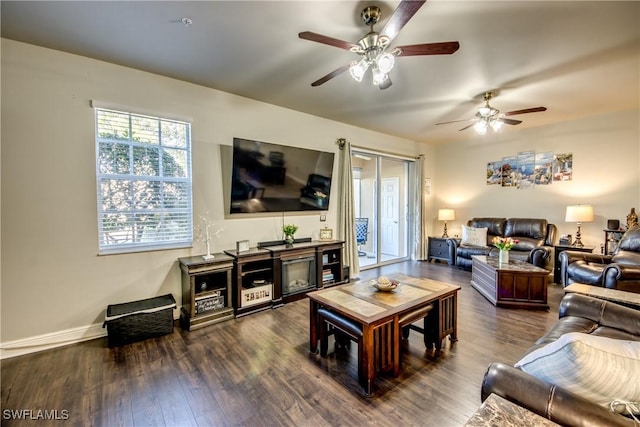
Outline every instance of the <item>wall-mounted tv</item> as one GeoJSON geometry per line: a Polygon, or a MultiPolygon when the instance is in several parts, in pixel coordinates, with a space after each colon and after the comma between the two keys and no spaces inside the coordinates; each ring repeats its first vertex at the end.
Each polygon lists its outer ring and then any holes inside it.
{"type": "Polygon", "coordinates": [[[234,138],[231,171],[231,180],[229,213],[242,213],[308,211],[328,210],[330,198],[334,153],[238,138],[234,138]]]}

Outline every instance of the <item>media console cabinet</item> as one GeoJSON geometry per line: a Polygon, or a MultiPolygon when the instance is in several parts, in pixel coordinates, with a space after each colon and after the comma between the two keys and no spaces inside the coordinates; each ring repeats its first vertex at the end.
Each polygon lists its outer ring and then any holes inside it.
{"type": "Polygon", "coordinates": [[[345,283],[349,279],[345,276],[343,264],[343,251],[344,241],[332,240],[330,241],[313,241],[294,243],[290,245],[281,244],[252,248],[247,251],[228,250],[224,253],[234,258],[233,291],[233,306],[237,317],[274,307],[302,298],[309,292],[326,287],[345,283]]]}

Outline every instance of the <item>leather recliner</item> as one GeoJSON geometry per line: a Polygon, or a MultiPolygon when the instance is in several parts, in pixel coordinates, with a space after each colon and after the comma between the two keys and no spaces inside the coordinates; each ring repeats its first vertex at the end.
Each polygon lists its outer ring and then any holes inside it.
{"type": "Polygon", "coordinates": [[[611,255],[605,255],[574,251],[563,251],[559,256],[561,279],[561,283],[565,287],[572,283],[578,283],[633,292],[640,293],[640,225],[636,225],[625,232],[616,249],[611,255]]]}
{"type": "Polygon", "coordinates": [[[510,259],[522,260],[542,268],[550,269],[549,265],[551,260],[552,247],[556,237],[557,229],[554,224],[549,224],[546,219],[514,218],[475,218],[468,221],[468,226],[476,228],[487,228],[487,239],[486,246],[469,246],[462,244],[461,239],[448,239],[449,255],[453,265],[469,270],[472,268],[472,255],[498,256],[499,249],[494,247],[492,241],[493,237],[509,237],[518,240],[518,244],[510,251],[510,259]]]}
{"type": "MultiPolygon", "coordinates": [[[[635,426],[633,419],[612,412],[607,408],[584,398],[561,387],[541,380],[515,367],[494,361],[488,368],[483,379],[481,390],[481,400],[484,401],[492,392],[533,412],[564,426],[635,426]]],[[[539,339],[525,353],[523,357],[536,349],[554,341],[569,332],[579,332],[623,340],[640,341],[640,311],[608,301],[579,294],[568,294],[563,297],[559,309],[559,318],[543,337],[539,339]]]]}

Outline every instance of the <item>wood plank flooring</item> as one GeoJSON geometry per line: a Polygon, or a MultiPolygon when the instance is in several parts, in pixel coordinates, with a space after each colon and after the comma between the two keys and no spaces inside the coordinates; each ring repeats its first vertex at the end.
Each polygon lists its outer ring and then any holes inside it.
{"type": "Polygon", "coordinates": [[[308,299],[303,299],[281,307],[188,332],[177,326],[172,334],[113,349],[108,348],[105,338],[5,360],[1,364],[1,388],[2,426],[57,425],[86,426],[391,426],[461,426],[480,405],[480,385],[486,368],[493,360],[514,364],[526,349],[557,319],[558,305],[563,293],[559,285],[549,284],[549,312],[496,308],[469,285],[470,273],[442,264],[409,261],[362,272],[361,279],[368,279],[395,272],[430,278],[460,285],[458,315],[458,342],[452,345],[448,342],[437,359],[425,351],[421,335],[412,331],[408,344],[403,350],[402,373],[396,378],[387,373],[376,379],[374,397],[364,398],[357,383],[356,346],[331,353],[326,359],[308,352],[308,299]],[[56,421],[7,419],[7,410],[31,410],[32,418],[44,411],[69,419],[56,421]]]}

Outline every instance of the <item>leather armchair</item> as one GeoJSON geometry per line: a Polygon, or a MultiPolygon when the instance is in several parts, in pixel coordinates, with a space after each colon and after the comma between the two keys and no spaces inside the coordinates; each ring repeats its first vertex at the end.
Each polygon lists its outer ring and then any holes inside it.
{"type": "Polygon", "coordinates": [[[633,292],[640,293],[640,225],[636,225],[627,231],[622,237],[616,250],[610,255],[605,255],[571,251],[565,251],[559,254],[561,282],[565,287],[572,283],[578,283],[633,292]]]}

